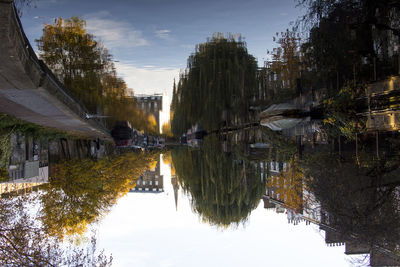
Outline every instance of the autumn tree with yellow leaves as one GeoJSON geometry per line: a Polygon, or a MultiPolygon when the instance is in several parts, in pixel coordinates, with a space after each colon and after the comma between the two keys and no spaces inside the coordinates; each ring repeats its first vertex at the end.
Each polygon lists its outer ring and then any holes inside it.
{"type": "Polygon", "coordinates": [[[274,188],[274,196],[278,198],[280,201],[284,202],[286,207],[293,210],[298,213],[300,213],[303,207],[303,187],[304,175],[302,171],[297,164],[296,160],[293,156],[286,168],[280,171],[279,175],[270,177],[267,183],[267,187],[271,187],[274,188]]]}
{"type": "Polygon", "coordinates": [[[294,95],[296,92],[298,80],[301,75],[301,66],[300,39],[299,35],[295,31],[287,29],[285,32],[278,33],[272,38],[279,46],[268,52],[271,57],[271,61],[267,65],[272,78],[268,84],[269,89],[273,91],[275,95],[281,95],[285,93],[289,95],[294,95]]]}
{"type": "MultiPolygon", "coordinates": [[[[1,266],[82,266],[107,267],[112,265],[113,256],[108,256],[102,251],[97,250],[95,235],[91,237],[91,242],[82,247],[64,243],[54,237],[47,234],[42,224],[37,222],[37,213],[32,212],[32,204],[37,203],[38,194],[33,193],[22,195],[15,195],[11,194],[7,197],[0,198],[0,258],[1,266]]],[[[57,215],[52,219],[57,219],[57,215]]]]}
{"type": "Polygon", "coordinates": [[[41,38],[36,41],[40,53],[40,57],[54,73],[57,77],[76,98],[83,103],[90,113],[104,115],[108,116],[107,122],[109,127],[113,127],[115,121],[124,120],[129,120],[134,127],[143,130],[150,132],[158,132],[153,121],[141,111],[135,98],[131,97],[132,89],[128,89],[125,81],[117,76],[116,70],[111,55],[105,47],[100,42],[96,41],[95,36],[87,32],[85,28],[86,24],[85,20],[75,17],[69,19],[57,18],[53,24],[46,24],[43,29],[43,34],[41,38]]]}
{"type": "Polygon", "coordinates": [[[44,188],[45,193],[41,197],[42,204],[41,217],[41,221],[45,225],[47,233],[61,239],[66,235],[83,234],[89,225],[97,220],[108,211],[116,202],[121,197],[128,193],[136,184],[136,180],[148,169],[152,168],[157,162],[158,154],[154,152],[138,153],[131,152],[122,155],[103,158],[97,161],[90,160],[90,159],[66,161],[55,165],[54,170],[54,174],[51,178],[51,182],[44,188]]]}

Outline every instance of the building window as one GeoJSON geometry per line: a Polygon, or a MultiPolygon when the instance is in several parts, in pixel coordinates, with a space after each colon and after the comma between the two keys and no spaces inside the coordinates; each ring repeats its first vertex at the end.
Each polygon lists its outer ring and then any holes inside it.
{"type": "Polygon", "coordinates": [[[152,185],[152,181],[149,181],[149,185],[152,185]]]}
{"type": "Polygon", "coordinates": [[[287,171],[287,163],[283,163],[283,171],[287,171]]]}
{"type": "Polygon", "coordinates": [[[146,183],[147,182],[143,181],[143,185],[146,185],[146,183]]]}
{"type": "Polygon", "coordinates": [[[158,185],[158,181],[155,181],[155,185],[157,186],[158,185]]]}
{"type": "Polygon", "coordinates": [[[158,105],[156,101],[154,104],[154,108],[157,109],[158,107],[158,105]]]}

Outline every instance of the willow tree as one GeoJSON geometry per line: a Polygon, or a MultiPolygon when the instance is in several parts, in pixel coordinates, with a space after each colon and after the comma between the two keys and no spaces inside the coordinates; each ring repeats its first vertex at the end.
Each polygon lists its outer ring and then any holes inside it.
{"type": "Polygon", "coordinates": [[[237,41],[232,35],[226,37],[221,34],[214,34],[214,36],[205,43],[197,45],[195,53],[189,57],[186,71],[180,75],[180,79],[174,92],[172,104],[173,115],[172,122],[172,130],[175,135],[179,135],[192,125],[199,123],[208,130],[215,129],[221,126],[221,122],[228,123],[239,120],[244,121],[248,120],[248,115],[249,106],[253,96],[258,95],[257,78],[257,63],[254,57],[248,54],[245,42],[240,37],[237,41]]]}
{"type": "Polygon", "coordinates": [[[399,1],[387,0],[376,1],[364,0],[298,0],[299,5],[303,5],[306,9],[305,15],[297,22],[302,25],[309,31],[309,39],[303,50],[308,57],[307,67],[316,71],[314,76],[319,75],[320,87],[338,89],[349,81],[364,82],[398,74],[398,51],[400,32],[400,26],[399,22],[400,8],[399,1]]]}
{"type": "Polygon", "coordinates": [[[186,193],[191,195],[191,203],[193,210],[199,214],[202,220],[212,225],[222,226],[237,225],[246,221],[252,210],[256,208],[265,191],[265,181],[259,178],[261,173],[257,164],[248,161],[237,152],[233,153],[224,153],[215,136],[210,136],[206,138],[203,146],[199,150],[195,150],[188,148],[181,148],[172,151],[172,159],[176,174],[183,189],[186,193]]]}

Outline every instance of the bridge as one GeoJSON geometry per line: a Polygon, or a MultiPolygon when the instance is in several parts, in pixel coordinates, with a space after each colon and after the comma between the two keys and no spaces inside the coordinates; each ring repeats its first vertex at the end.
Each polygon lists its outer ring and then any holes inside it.
{"type": "Polygon", "coordinates": [[[85,137],[91,137],[107,139],[111,139],[109,132],[100,122],[95,119],[88,119],[91,117],[85,107],[71,94],[42,61],[38,59],[24,32],[12,0],[0,0],[0,112],[11,115],[23,120],[43,126],[54,128],[72,133],[85,137]]]}

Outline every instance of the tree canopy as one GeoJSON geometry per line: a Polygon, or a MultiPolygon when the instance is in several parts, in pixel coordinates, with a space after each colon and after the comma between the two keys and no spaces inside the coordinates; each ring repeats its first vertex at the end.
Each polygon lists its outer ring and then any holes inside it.
{"type": "Polygon", "coordinates": [[[112,57],[106,48],[91,34],[86,31],[86,21],[77,17],[72,17],[69,19],[57,18],[53,24],[45,24],[42,37],[36,41],[40,52],[40,57],[62,82],[65,86],[91,113],[109,116],[107,120],[109,128],[114,126],[115,121],[124,120],[129,120],[132,124],[136,128],[150,132],[159,132],[151,118],[143,113],[139,107],[136,100],[131,96],[133,93],[132,89],[128,89],[124,80],[117,75],[112,57]]]}
{"type": "Polygon", "coordinates": [[[118,156],[110,156],[94,161],[90,159],[76,160],[71,160],[59,163],[54,165],[52,172],[51,182],[44,187],[44,192],[41,197],[43,207],[41,211],[41,221],[45,226],[48,233],[61,239],[66,235],[81,234],[85,232],[88,226],[103,216],[115,204],[117,200],[128,192],[135,186],[136,181],[144,171],[150,168],[157,162],[158,153],[135,153],[131,152],[118,156]]]}
{"type": "Polygon", "coordinates": [[[245,120],[248,116],[249,103],[257,88],[257,63],[254,57],[248,54],[245,43],[240,37],[237,41],[232,35],[226,37],[221,34],[216,34],[205,43],[196,46],[196,52],[189,57],[186,71],[180,75],[180,79],[174,91],[171,109],[173,113],[172,123],[171,121],[172,132],[176,135],[180,135],[193,125],[199,123],[208,130],[216,129],[220,126],[222,122],[229,123],[237,119],[245,120]]]}
{"type": "Polygon", "coordinates": [[[208,136],[200,149],[180,148],[172,151],[172,161],[176,171],[176,174],[184,191],[191,195],[192,209],[197,212],[204,221],[212,225],[223,226],[236,225],[245,222],[252,210],[256,208],[261,198],[265,191],[265,181],[260,180],[260,170],[257,165],[250,162],[243,157],[238,153],[224,153],[216,136],[208,136]]]}
{"type": "Polygon", "coordinates": [[[112,261],[112,257],[107,257],[102,250],[99,254],[96,250],[96,240],[93,235],[90,246],[84,247],[78,247],[71,245],[63,244],[56,238],[48,235],[43,226],[36,220],[38,219],[32,211],[32,206],[37,202],[38,198],[36,192],[31,194],[22,196],[9,196],[6,198],[0,198],[0,261],[3,266],[83,266],[103,267],[111,266],[112,261]]]}

